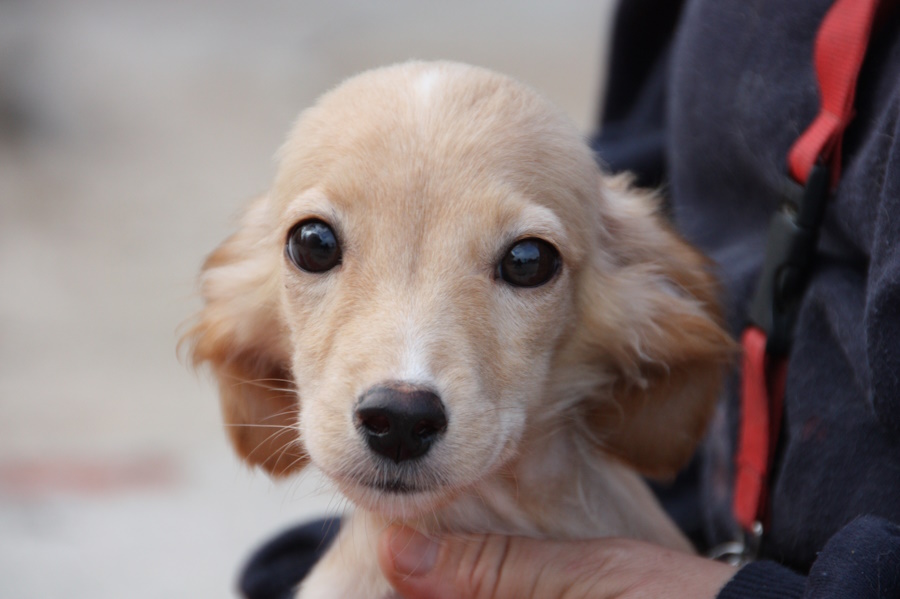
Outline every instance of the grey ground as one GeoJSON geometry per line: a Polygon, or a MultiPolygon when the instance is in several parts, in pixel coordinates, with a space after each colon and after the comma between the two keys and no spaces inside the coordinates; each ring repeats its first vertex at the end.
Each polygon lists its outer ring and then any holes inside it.
{"type": "Polygon", "coordinates": [[[232,597],[235,572],[248,552],[259,540],[291,523],[344,507],[313,473],[278,485],[240,466],[225,443],[211,382],[190,372],[175,358],[176,329],[198,306],[192,281],[203,256],[225,235],[241,203],[266,187],[274,171],[272,156],[296,113],[346,76],[367,68],[412,58],[463,60],[509,73],[537,87],[563,107],[587,132],[593,123],[610,1],[426,2],[407,0],[373,2],[299,2],[51,0],[0,0],[0,599],[232,597]]]}

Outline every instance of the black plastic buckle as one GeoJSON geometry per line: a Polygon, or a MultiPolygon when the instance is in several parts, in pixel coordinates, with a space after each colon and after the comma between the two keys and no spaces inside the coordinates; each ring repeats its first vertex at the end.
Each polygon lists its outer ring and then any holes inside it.
{"type": "Polygon", "coordinates": [[[786,355],[790,347],[794,325],[804,291],[808,282],[829,191],[829,170],[823,163],[817,163],[810,172],[799,203],[786,201],[772,218],[768,231],[765,260],[750,310],[750,321],[767,333],[767,352],[771,355],[786,355]]]}

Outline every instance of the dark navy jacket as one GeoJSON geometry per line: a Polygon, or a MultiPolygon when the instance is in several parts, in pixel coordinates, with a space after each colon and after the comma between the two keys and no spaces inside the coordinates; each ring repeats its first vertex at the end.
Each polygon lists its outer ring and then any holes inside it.
{"type": "MultiPolygon", "coordinates": [[[[771,521],[762,549],[763,561],[744,568],[719,597],[900,597],[900,387],[900,16],[897,11],[878,24],[857,87],[857,116],[845,134],[842,178],[829,204],[814,272],[802,305],[789,364],[783,434],[779,443],[771,500],[771,521]]],[[[602,114],[602,131],[592,142],[601,159],[614,170],[637,170],[646,184],[664,184],[675,221],[684,234],[715,260],[725,287],[729,323],[736,336],[742,328],[763,257],[767,222],[792,187],[786,171],[787,150],[818,112],[819,104],[812,54],[814,35],[832,0],[624,0],[616,24],[607,103],[602,114]]],[[[730,511],[737,420],[735,376],[692,471],[663,495],[673,500],[674,514],[700,546],[712,546],[734,537],[735,525],[730,511]]]]}

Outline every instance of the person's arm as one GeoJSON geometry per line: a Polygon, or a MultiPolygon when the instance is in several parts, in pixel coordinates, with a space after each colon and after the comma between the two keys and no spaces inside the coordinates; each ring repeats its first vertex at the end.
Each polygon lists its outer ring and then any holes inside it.
{"type": "Polygon", "coordinates": [[[603,539],[573,542],[546,541],[497,535],[458,535],[432,540],[408,529],[395,528],[383,533],[379,549],[379,562],[387,578],[406,599],[515,599],[524,597],[582,599],[692,598],[747,599],[868,599],[900,597],[900,527],[879,517],[860,517],[837,533],[826,545],[806,578],[769,560],[753,563],[738,569],[697,556],[672,551],[648,543],[623,539],[603,539]]]}
{"type": "Polygon", "coordinates": [[[863,599],[887,597],[900,597],[900,527],[882,518],[867,516],[853,521],[830,539],[813,564],[808,577],[803,577],[773,562],[762,561],[745,566],[721,591],[719,599],[769,598],[850,599],[863,599]]]}
{"type": "Polygon", "coordinates": [[[520,599],[524,597],[582,599],[635,599],[651,597],[665,597],[691,599],[712,599],[736,571],[733,567],[700,557],[629,539],[605,539],[563,542],[497,535],[452,535],[433,540],[406,528],[393,528],[383,533],[379,547],[379,563],[388,579],[405,599],[520,599]]]}

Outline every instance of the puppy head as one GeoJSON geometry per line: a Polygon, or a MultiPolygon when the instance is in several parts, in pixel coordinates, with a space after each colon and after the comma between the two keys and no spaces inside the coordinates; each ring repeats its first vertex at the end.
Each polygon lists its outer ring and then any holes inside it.
{"type": "Polygon", "coordinates": [[[574,127],[535,93],[504,77],[464,65],[411,63],[363,74],[341,85],[303,114],[282,149],[276,181],[268,194],[250,207],[239,232],[214,251],[203,270],[202,287],[206,305],[188,336],[196,363],[210,362],[219,379],[224,411],[235,447],[245,459],[279,475],[304,466],[307,454],[355,502],[390,515],[409,515],[432,508],[480,481],[513,457],[531,436],[577,420],[573,433],[653,474],[669,473],[687,457],[709,416],[728,339],[717,325],[712,283],[699,256],[660,223],[648,198],[630,191],[621,179],[607,184],[574,127]]]}

